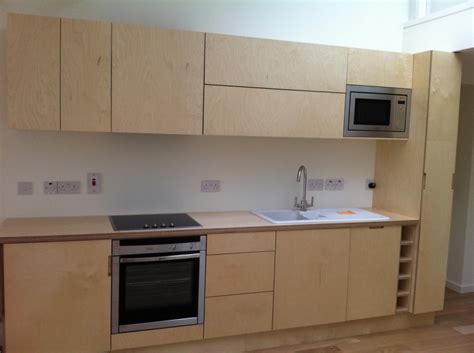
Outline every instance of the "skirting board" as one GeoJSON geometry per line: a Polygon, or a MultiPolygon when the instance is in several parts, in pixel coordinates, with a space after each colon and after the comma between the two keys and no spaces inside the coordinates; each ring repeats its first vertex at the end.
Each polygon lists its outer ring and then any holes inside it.
{"type": "Polygon", "coordinates": [[[405,313],[392,316],[333,324],[301,328],[238,336],[204,340],[143,348],[135,349],[128,349],[112,352],[119,353],[242,353],[256,350],[282,346],[317,342],[322,341],[389,331],[431,325],[434,323],[435,313],[420,314],[416,315],[405,313]]]}
{"type": "Polygon", "coordinates": [[[460,294],[473,293],[474,293],[474,284],[460,284],[453,281],[447,280],[446,283],[446,287],[460,294]]]}

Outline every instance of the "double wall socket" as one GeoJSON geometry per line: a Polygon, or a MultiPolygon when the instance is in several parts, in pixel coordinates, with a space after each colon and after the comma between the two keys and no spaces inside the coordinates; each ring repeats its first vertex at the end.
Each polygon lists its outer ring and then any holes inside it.
{"type": "Polygon", "coordinates": [[[201,183],[201,192],[220,192],[221,188],[220,180],[202,180],[201,183]]]}
{"type": "Polygon", "coordinates": [[[308,180],[307,189],[309,191],[320,191],[324,190],[324,179],[310,179],[308,180]]]}
{"type": "Polygon", "coordinates": [[[45,181],[43,184],[43,188],[44,194],[50,194],[48,195],[57,194],[81,194],[81,181],[45,181]]]}
{"type": "Polygon", "coordinates": [[[330,191],[340,191],[344,189],[344,179],[342,178],[328,178],[330,179],[326,179],[325,188],[325,190],[330,191]]]}

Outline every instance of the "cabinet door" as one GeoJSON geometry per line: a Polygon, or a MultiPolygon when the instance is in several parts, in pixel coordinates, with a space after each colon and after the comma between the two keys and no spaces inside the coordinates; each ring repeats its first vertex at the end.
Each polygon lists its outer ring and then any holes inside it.
{"type": "Polygon", "coordinates": [[[384,227],[382,228],[351,228],[351,237],[349,271],[347,315],[347,320],[354,320],[382,316],[395,315],[396,306],[400,251],[401,227],[384,227]]]}
{"type": "Polygon", "coordinates": [[[108,272],[108,259],[111,254],[111,241],[82,241],[76,242],[19,244],[4,245],[5,297],[5,341],[9,353],[23,353],[27,352],[44,353],[101,353],[110,351],[110,328],[111,282],[108,272]]]}
{"type": "Polygon", "coordinates": [[[234,86],[257,87],[318,91],[335,92],[345,92],[346,88],[347,56],[348,48],[311,44],[232,36],[213,34],[207,34],[206,41],[206,84],[214,84],[234,86]]]}
{"type": "Polygon", "coordinates": [[[329,229],[325,230],[291,231],[277,232],[274,304],[274,329],[283,329],[295,327],[317,325],[345,321],[346,311],[350,232],[350,229],[329,229]]]}
{"type": "Polygon", "coordinates": [[[404,88],[412,88],[413,66],[413,55],[411,54],[359,49],[349,49],[347,80],[348,84],[380,86],[404,88]]]}
{"type": "Polygon", "coordinates": [[[205,98],[204,135],[256,136],[273,137],[342,138],[343,128],[344,101],[345,95],[336,93],[307,92],[230,87],[206,86],[205,98]]]}
{"type": "Polygon", "coordinates": [[[9,14],[7,28],[7,70],[8,92],[8,113],[9,127],[15,129],[46,130],[59,130],[60,126],[60,18],[55,18],[13,14],[9,14]]]}
{"type": "Polygon", "coordinates": [[[112,96],[113,113],[112,118],[112,131],[117,132],[179,134],[202,135],[202,126],[204,63],[204,34],[193,32],[185,32],[138,25],[113,24],[113,42],[112,46],[113,64],[112,75],[113,79],[112,96]]]}
{"type": "Polygon", "coordinates": [[[62,19],[61,28],[61,130],[70,131],[91,131],[106,132],[111,130],[111,23],[66,19],[62,19]]]}

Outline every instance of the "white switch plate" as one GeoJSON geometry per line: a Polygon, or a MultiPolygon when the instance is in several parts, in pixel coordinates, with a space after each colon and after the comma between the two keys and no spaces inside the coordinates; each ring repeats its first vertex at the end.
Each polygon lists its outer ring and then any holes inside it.
{"type": "Polygon", "coordinates": [[[340,191],[344,189],[344,179],[342,178],[327,178],[325,182],[325,190],[330,191],[340,191]]]}
{"type": "Polygon", "coordinates": [[[98,194],[102,193],[102,173],[88,173],[87,176],[87,193],[90,194],[98,194]]]}
{"type": "Polygon", "coordinates": [[[22,181],[17,183],[17,194],[20,195],[33,195],[33,182],[28,182],[22,181]]]}
{"type": "Polygon", "coordinates": [[[43,190],[44,194],[48,194],[50,195],[54,194],[58,194],[58,182],[56,181],[45,181],[43,184],[43,190]]]}
{"type": "Polygon", "coordinates": [[[57,184],[57,193],[60,194],[68,195],[77,194],[81,194],[81,182],[79,181],[58,181],[57,184]]]}
{"type": "Polygon", "coordinates": [[[220,180],[202,180],[201,183],[201,192],[220,192],[221,189],[220,180]]]}

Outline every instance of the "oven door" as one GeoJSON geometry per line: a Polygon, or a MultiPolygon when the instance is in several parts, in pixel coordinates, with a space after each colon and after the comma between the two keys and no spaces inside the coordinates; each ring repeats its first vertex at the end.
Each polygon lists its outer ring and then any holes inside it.
{"type": "Polygon", "coordinates": [[[113,288],[112,299],[112,333],[128,332],[196,324],[203,323],[204,297],[205,250],[200,252],[142,256],[119,256],[113,257],[113,265],[112,284],[113,288]]]}

